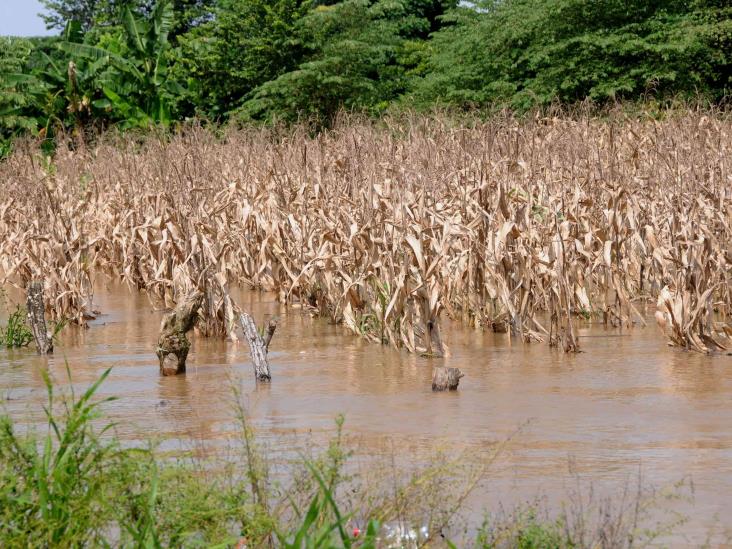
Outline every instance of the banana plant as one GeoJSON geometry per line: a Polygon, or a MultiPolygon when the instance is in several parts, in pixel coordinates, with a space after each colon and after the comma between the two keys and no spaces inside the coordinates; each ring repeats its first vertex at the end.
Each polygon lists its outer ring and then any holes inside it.
{"type": "MultiPolygon", "coordinates": [[[[51,146],[53,134],[57,128],[72,128],[82,132],[85,126],[99,117],[100,112],[94,112],[91,103],[95,95],[95,83],[106,64],[100,60],[93,61],[85,59],[69,60],[60,57],[55,45],[51,42],[43,45],[35,45],[21,63],[15,63],[11,70],[0,71],[0,113],[2,136],[9,143],[12,138],[24,132],[36,134],[43,139],[44,144],[51,146]]],[[[62,36],[62,40],[67,43],[79,42],[84,38],[77,22],[69,22],[62,36]]],[[[0,150],[0,155],[9,152],[0,150]]]]}
{"type": "Polygon", "coordinates": [[[168,69],[170,44],[168,34],[173,24],[173,10],[168,0],[158,0],[148,20],[135,17],[130,9],[126,9],[122,22],[127,51],[124,56],[101,47],[67,41],[61,42],[59,48],[75,58],[82,58],[92,62],[105,64],[112,69],[105,72],[98,82],[104,96],[92,102],[94,107],[111,111],[120,122],[121,127],[144,127],[156,124],[168,125],[171,120],[169,99],[181,92],[180,86],[170,77],[168,69]]]}

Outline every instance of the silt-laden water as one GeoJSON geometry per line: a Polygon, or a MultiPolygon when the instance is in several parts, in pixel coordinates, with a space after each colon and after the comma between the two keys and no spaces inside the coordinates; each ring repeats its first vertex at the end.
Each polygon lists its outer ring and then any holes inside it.
{"type": "Polygon", "coordinates": [[[642,473],[643,483],[663,488],[684,478],[693,480],[694,501],[681,505],[690,520],[680,528],[678,542],[702,542],[713,527],[718,533],[727,524],[732,502],[732,356],[707,357],[670,348],[654,325],[625,332],[594,325],[580,329],[582,353],[572,356],[550,348],[544,343],[524,344],[505,335],[446,325],[445,333],[450,356],[438,362],[461,368],[466,373],[457,392],[433,394],[430,387],[432,360],[360,340],[337,327],[293,309],[285,310],[268,294],[241,292],[236,301],[259,321],[277,314],[281,320],[270,349],[273,382],[256,387],[246,344],[194,338],[187,375],[161,378],[154,352],[162,312],[154,310],[145,296],[117,286],[99,288],[95,301],[104,313],[85,330],[70,327],[64,330],[55,354],[47,359],[36,356],[34,349],[0,350],[0,395],[4,409],[18,420],[41,419],[45,390],[39,368],[48,364],[55,379],[64,381],[67,360],[75,383],[85,387],[109,367],[114,368],[99,393],[120,398],[106,405],[106,414],[118,423],[116,432],[123,440],[160,439],[163,450],[189,445],[214,448],[236,432],[231,406],[231,379],[241,379],[252,419],[271,451],[290,444],[294,436],[330,433],[337,414],[346,414],[345,432],[376,448],[388,438],[392,447],[418,456],[436,447],[460,449],[484,447],[514,436],[491,470],[490,493],[475,495],[476,505],[516,504],[539,495],[559,502],[575,480],[567,468],[572,461],[581,477],[600,487],[622,487],[642,473]]]}

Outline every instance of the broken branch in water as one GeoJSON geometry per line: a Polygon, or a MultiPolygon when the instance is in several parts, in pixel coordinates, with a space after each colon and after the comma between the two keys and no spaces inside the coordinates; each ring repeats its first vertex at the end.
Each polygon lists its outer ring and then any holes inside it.
{"type": "Polygon", "coordinates": [[[248,342],[256,379],[258,381],[271,381],[271,376],[267,356],[269,345],[276,329],[276,322],[273,318],[269,323],[264,338],[260,334],[254,321],[250,315],[243,312],[240,316],[240,324],[248,342]]]}

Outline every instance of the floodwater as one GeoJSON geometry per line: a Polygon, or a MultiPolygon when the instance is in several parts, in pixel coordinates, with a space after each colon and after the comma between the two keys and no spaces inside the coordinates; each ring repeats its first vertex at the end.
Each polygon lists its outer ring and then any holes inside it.
{"type": "Polygon", "coordinates": [[[525,345],[504,335],[449,326],[444,331],[451,355],[443,360],[423,358],[361,340],[322,319],[314,319],[296,309],[285,310],[268,294],[241,292],[236,301],[260,322],[273,314],[281,317],[270,351],[272,384],[256,386],[246,345],[194,338],[187,375],[162,378],[154,352],[162,312],[153,309],[146,297],[119,286],[100,286],[94,301],[104,313],[85,330],[69,327],[63,331],[55,355],[47,359],[36,356],[34,349],[0,350],[0,407],[17,419],[41,418],[45,390],[39,368],[48,364],[55,380],[64,381],[67,360],[76,385],[86,386],[110,366],[113,370],[99,394],[120,397],[104,407],[109,417],[118,422],[117,433],[124,441],[157,438],[165,450],[187,445],[214,448],[235,431],[231,406],[231,379],[239,379],[256,430],[272,451],[292,443],[293,437],[331,433],[336,415],[345,414],[345,433],[380,448],[386,438],[397,451],[415,459],[437,447],[456,449],[484,448],[513,437],[490,470],[490,493],[476,495],[474,505],[515,504],[540,496],[559,502],[576,480],[567,467],[571,461],[584,481],[611,491],[633,482],[640,470],[644,484],[661,488],[685,479],[693,481],[693,500],[679,504],[690,519],[679,528],[674,544],[698,544],[731,525],[732,493],[732,356],[706,357],[669,348],[654,325],[624,333],[597,325],[581,328],[583,354],[568,355],[542,344],[525,345]],[[429,390],[433,363],[459,367],[466,374],[457,392],[434,394],[429,390]]]}

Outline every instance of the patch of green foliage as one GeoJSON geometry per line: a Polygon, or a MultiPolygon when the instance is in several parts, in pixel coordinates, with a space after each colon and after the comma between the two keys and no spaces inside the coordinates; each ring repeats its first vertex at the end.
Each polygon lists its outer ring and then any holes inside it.
{"type": "MultiPolygon", "coordinates": [[[[108,370],[88,391],[65,407],[64,423],[60,423],[54,414],[54,392],[49,377],[44,374],[48,391],[48,403],[46,410],[48,425],[47,435],[41,441],[17,434],[13,424],[6,416],[0,420],[0,511],[3,525],[1,545],[8,547],[29,546],[72,546],[101,540],[105,522],[103,500],[110,495],[108,482],[124,453],[116,443],[105,443],[93,432],[91,423],[98,415],[98,403],[93,403],[91,399],[102,380],[109,374],[108,370]]],[[[101,432],[108,431],[112,425],[107,425],[101,432]]]]}
{"type": "Polygon", "coordinates": [[[26,322],[27,315],[24,309],[19,306],[10,314],[5,328],[0,328],[0,346],[4,346],[8,348],[15,348],[28,346],[33,339],[32,333],[26,322]]]}
{"type": "Polygon", "coordinates": [[[423,105],[438,102],[469,106],[497,105],[523,109],[558,101],[569,103],[589,99],[597,102],[650,96],[703,95],[719,100],[730,90],[732,75],[732,8],[715,0],[599,0],[591,3],[586,0],[481,0],[453,11],[449,16],[450,26],[434,35],[430,72],[415,90],[415,96],[423,105]]]}
{"type": "Polygon", "coordinates": [[[389,110],[447,107],[491,109],[508,107],[520,111],[556,103],[571,104],[588,100],[600,105],[621,100],[701,99],[723,103],[732,86],[732,6],[721,0],[518,0],[339,0],[45,0],[48,28],[64,29],[59,37],[40,39],[0,38],[0,154],[7,154],[12,140],[25,133],[49,140],[60,134],[86,138],[113,124],[125,128],[164,127],[194,117],[215,121],[311,121],[327,126],[342,109],[377,116],[389,110]]]}
{"type": "MultiPolygon", "coordinates": [[[[59,401],[49,374],[43,370],[48,399],[46,407],[47,431],[45,435],[21,434],[8,416],[0,416],[0,537],[1,547],[50,547],[113,546],[126,547],[231,547],[244,536],[254,545],[276,536],[282,547],[301,548],[351,547],[354,541],[345,528],[350,517],[342,513],[334,498],[336,474],[327,464],[340,468],[341,461],[304,462],[316,486],[310,503],[306,510],[292,509],[300,519],[299,525],[284,530],[248,490],[249,475],[237,475],[239,465],[231,464],[224,470],[214,470],[182,459],[177,461],[157,461],[151,449],[123,447],[111,434],[114,424],[107,423],[95,428],[101,418],[100,407],[113,398],[95,399],[100,386],[109,374],[109,369],[82,394],[59,401]]],[[[359,541],[359,547],[374,547],[379,524],[371,521],[359,541]]]]}
{"type": "Polygon", "coordinates": [[[218,3],[215,19],[195,29],[188,35],[181,38],[179,74],[185,82],[190,102],[198,114],[216,120],[225,118],[229,112],[236,109],[260,86],[295,68],[303,55],[305,45],[296,35],[296,27],[308,11],[310,3],[303,0],[222,0],[218,3]]]}
{"type": "Polygon", "coordinates": [[[478,532],[476,546],[483,549],[491,549],[503,547],[510,547],[518,549],[530,549],[569,548],[577,546],[567,535],[566,525],[561,520],[553,521],[539,517],[539,510],[531,504],[517,510],[510,519],[496,523],[486,522],[478,532]]]}
{"type": "MultiPolygon", "coordinates": [[[[156,0],[40,0],[46,9],[41,15],[49,29],[64,29],[68,21],[77,21],[85,32],[96,28],[113,26],[120,21],[128,9],[137,17],[147,17],[154,11],[156,0]]],[[[174,14],[174,19],[171,31],[171,36],[176,37],[188,31],[197,25],[209,19],[215,0],[171,0],[171,4],[174,14]]]]}
{"type": "Polygon", "coordinates": [[[97,94],[100,88],[103,96],[95,100],[86,98],[94,108],[103,110],[123,128],[136,127],[148,127],[158,124],[166,126],[172,121],[170,107],[174,97],[182,91],[176,81],[168,77],[169,47],[168,35],[173,24],[174,15],[171,6],[166,2],[158,2],[153,9],[148,20],[135,17],[129,8],[122,17],[122,33],[103,47],[68,41],[58,44],[61,50],[76,59],[82,59],[94,67],[103,67],[103,72],[96,78],[97,94]]]}
{"type": "Polygon", "coordinates": [[[452,2],[421,2],[413,0],[347,0],[327,6],[318,6],[300,20],[295,35],[302,48],[301,62],[292,70],[264,83],[252,92],[252,98],[245,103],[241,112],[251,118],[296,120],[303,117],[327,122],[341,109],[363,111],[378,114],[411,88],[414,73],[420,64],[426,51],[420,47],[436,24],[437,16],[453,5],[452,2]]]}
{"type": "Polygon", "coordinates": [[[69,21],[60,37],[32,42],[24,39],[6,38],[8,47],[0,56],[0,64],[8,68],[0,72],[0,88],[3,92],[0,102],[0,135],[7,155],[9,141],[17,135],[28,133],[49,141],[62,132],[83,139],[112,124],[125,128],[167,125],[172,121],[171,105],[182,91],[176,80],[170,78],[168,69],[172,56],[168,34],[174,23],[174,15],[169,4],[162,0],[156,4],[147,18],[136,17],[130,9],[126,10],[116,26],[84,32],[79,21],[69,21]]]}

